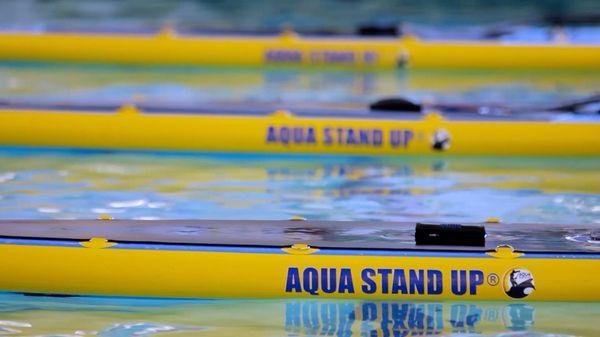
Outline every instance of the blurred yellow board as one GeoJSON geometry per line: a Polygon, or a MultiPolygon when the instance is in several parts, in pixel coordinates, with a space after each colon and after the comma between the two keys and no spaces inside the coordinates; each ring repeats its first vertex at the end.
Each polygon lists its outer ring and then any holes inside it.
{"type": "Polygon", "coordinates": [[[75,33],[28,33],[8,32],[0,33],[0,59],[11,61],[47,61],[150,65],[175,65],[179,66],[202,65],[243,66],[280,65],[301,66],[319,66],[366,69],[406,67],[415,68],[503,68],[589,69],[595,70],[600,68],[600,47],[595,45],[577,45],[565,43],[530,44],[503,43],[498,41],[456,40],[423,40],[410,36],[399,38],[390,37],[326,36],[301,36],[292,32],[285,32],[279,35],[178,35],[166,28],[158,34],[152,35],[135,34],[75,33]]]}
{"type": "Polygon", "coordinates": [[[8,146],[97,149],[172,151],[308,154],[387,155],[393,156],[410,154],[503,155],[570,155],[591,156],[600,155],[600,124],[597,120],[555,120],[553,115],[518,116],[514,118],[499,118],[476,115],[457,115],[445,116],[435,113],[428,114],[378,113],[370,112],[344,114],[296,115],[282,110],[271,113],[219,113],[215,112],[191,113],[162,111],[144,112],[132,106],[125,106],[118,110],[95,109],[91,110],[0,108],[0,145],[8,146]]]}

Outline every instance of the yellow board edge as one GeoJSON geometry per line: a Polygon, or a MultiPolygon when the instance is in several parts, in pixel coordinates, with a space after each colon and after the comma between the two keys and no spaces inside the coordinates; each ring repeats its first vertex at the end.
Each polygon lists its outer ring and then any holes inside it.
{"type": "Polygon", "coordinates": [[[4,241],[0,246],[0,261],[5,271],[0,279],[0,290],[12,292],[91,295],[185,298],[332,298],[361,299],[489,300],[566,301],[600,301],[600,258],[599,254],[535,253],[494,256],[482,252],[388,251],[343,250],[325,249],[308,254],[296,254],[274,247],[234,247],[163,245],[118,243],[108,247],[86,247],[76,243],[37,243],[27,240],[4,241]]]}
{"type": "Polygon", "coordinates": [[[493,68],[578,69],[600,69],[600,47],[596,45],[577,45],[565,43],[543,44],[517,44],[475,41],[445,41],[423,40],[410,36],[399,38],[337,37],[305,37],[292,33],[268,36],[205,35],[183,36],[167,31],[155,35],[125,34],[120,35],[75,33],[30,33],[8,32],[0,33],[0,60],[11,61],[75,62],[141,65],[164,65],[185,66],[204,65],[227,66],[258,66],[273,65],[331,67],[366,69],[389,69],[406,66],[410,68],[493,68]]]}
{"type": "Polygon", "coordinates": [[[487,121],[449,121],[436,114],[431,114],[410,120],[394,119],[384,119],[313,117],[301,117],[282,111],[267,115],[170,114],[142,113],[132,107],[125,107],[117,112],[98,113],[90,112],[38,110],[0,110],[0,146],[133,150],[267,153],[306,154],[387,155],[439,155],[444,154],[467,155],[525,155],[590,156],[600,155],[600,123],[589,122],[487,121]]]}

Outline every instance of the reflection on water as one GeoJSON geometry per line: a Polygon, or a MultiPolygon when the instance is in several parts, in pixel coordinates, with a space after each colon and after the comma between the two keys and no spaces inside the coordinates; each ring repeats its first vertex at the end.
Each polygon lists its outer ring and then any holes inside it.
{"type": "Polygon", "coordinates": [[[0,218],[94,218],[101,214],[110,214],[121,219],[188,219],[197,218],[234,219],[286,219],[296,214],[311,219],[343,220],[466,221],[479,221],[495,215],[506,221],[533,222],[598,223],[600,211],[600,158],[537,158],[433,157],[346,157],[235,155],[152,155],[93,152],[71,152],[2,151],[0,155],[0,218]]]}
{"type": "Polygon", "coordinates": [[[402,336],[594,336],[597,332],[595,319],[600,315],[600,304],[568,303],[446,302],[401,302],[337,301],[311,300],[248,301],[177,301],[101,298],[64,298],[30,297],[19,295],[1,295],[0,300],[0,327],[6,336],[53,335],[93,335],[114,337],[167,335],[176,332],[178,336],[236,336],[242,334],[246,336],[359,336],[369,337],[402,336]]]}
{"type": "Polygon", "coordinates": [[[131,101],[144,101],[149,104],[190,105],[219,101],[238,101],[354,103],[364,104],[385,96],[399,95],[416,100],[436,99],[447,102],[478,102],[510,104],[539,104],[545,106],[555,101],[594,94],[600,83],[600,72],[538,71],[394,71],[362,72],[327,71],[303,71],[287,69],[231,68],[156,69],[101,66],[38,65],[20,66],[3,64],[0,68],[0,97],[20,100],[116,103],[131,101]]]}

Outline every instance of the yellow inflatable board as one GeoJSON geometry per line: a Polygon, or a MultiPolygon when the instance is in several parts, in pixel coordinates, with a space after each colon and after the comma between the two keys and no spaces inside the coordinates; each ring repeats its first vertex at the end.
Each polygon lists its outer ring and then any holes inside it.
{"type": "Polygon", "coordinates": [[[600,252],[593,226],[513,225],[498,223],[498,219],[489,219],[487,224],[427,224],[401,223],[313,222],[294,219],[287,221],[111,221],[106,216],[104,221],[51,220],[47,221],[5,221],[0,224],[0,261],[5,271],[0,279],[0,291],[26,293],[185,298],[335,298],[378,300],[418,299],[439,300],[600,301],[600,252]]]}
{"type": "Polygon", "coordinates": [[[582,117],[565,114],[516,115],[509,117],[498,117],[473,114],[441,115],[437,113],[424,114],[371,112],[367,111],[347,113],[338,111],[310,114],[296,114],[281,110],[271,113],[229,112],[225,109],[206,111],[170,111],[166,108],[143,111],[132,106],[125,106],[116,111],[109,108],[73,108],[13,107],[0,107],[0,145],[9,146],[95,149],[223,152],[373,155],[437,155],[444,154],[467,155],[551,155],[594,156],[600,154],[600,119],[594,116],[582,117]]]}
{"type": "Polygon", "coordinates": [[[407,66],[413,68],[499,68],[600,69],[600,47],[595,45],[553,44],[519,44],[479,41],[425,41],[409,36],[400,38],[345,36],[301,36],[292,32],[285,32],[279,35],[231,35],[223,34],[201,35],[178,35],[167,29],[155,35],[128,34],[54,33],[28,33],[8,32],[0,33],[0,59],[10,61],[48,61],[151,65],[165,65],[188,66],[194,65],[247,66],[279,65],[298,66],[327,66],[351,68],[393,68],[407,66]]]}

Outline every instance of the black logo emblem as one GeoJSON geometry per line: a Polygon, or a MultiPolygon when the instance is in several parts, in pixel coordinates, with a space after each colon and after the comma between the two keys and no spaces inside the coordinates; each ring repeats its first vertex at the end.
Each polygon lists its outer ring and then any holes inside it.
{"type": "Polygon", "coordinates": [[[504,290],[507,295],[513,298],[523,298],[527,296],[532,293],[535,289],[534,280],[533,276],[529,270],[519,268],[515,268],[506,273],[504,280],[504,290]]]}
{"type": "Polygon", "coordinates": [[[442,129],[437,129],[434,133],[432,139],[432,146],[434,150],[441,151],[447,150],[450,146],[450,135],[446,130],[442,129]]]}

